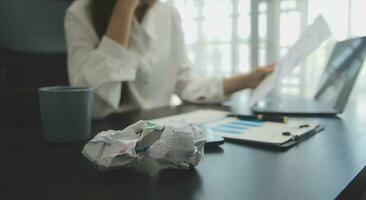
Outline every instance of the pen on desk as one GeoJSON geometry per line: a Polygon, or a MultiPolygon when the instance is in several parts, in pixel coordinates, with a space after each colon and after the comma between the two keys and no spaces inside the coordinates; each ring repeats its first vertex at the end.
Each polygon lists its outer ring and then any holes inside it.
{"type": "Polygon", "coordinates": [[[271,116],[259,115],[245,115],[233,114],[229,114],[228,117],[234,117],[245,120],[256,120],[272,122],[287,123],[288,121],[288,117],[271,116]]]}

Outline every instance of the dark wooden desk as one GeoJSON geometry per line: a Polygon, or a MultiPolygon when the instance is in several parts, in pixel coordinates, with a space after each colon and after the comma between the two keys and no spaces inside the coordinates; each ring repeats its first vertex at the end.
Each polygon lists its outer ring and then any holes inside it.
{"type": "MultiPolygon", "coordinates": [[[[354,198],[360,198],[361,194],[359,189],[363,185],[353,186],[346,192],[340,194],[366,164],[366,103],[351,103],[346,113],[337,118],[324,118],[319,120],[326,125],[326,130],[316,135],[287,151],[279,152],[228,142],[219,148],[211,149],[207,151],[204,159],[196,169],[185,171],[164,171],[158,174],[145,169],[122,169],[106,173],[99,172],[80,154],[84,143],[55,145],[43,142],[41,127],[38,118],[21,124],[14,124],[12,128],[1,124],[0,167],[0,199],[6,200],[17,199],[101,199],[105,200],[120,199],[188,199],[226,200],[249,199],[333,199],[337,197],[344,199],[350,199],[353,194],[360,195],[354,198]],[[352,188],[359,188],[354,193],[352,188]]],[[[94,121],[93,126],[93,135],[101,130],[122,128],[136,120],[157,117],[190,111],[199,108],[193,105],[187,105],[174,108],[164,108],[146,111],[136,111],[114,116],[102,121],[94,121]]]]}

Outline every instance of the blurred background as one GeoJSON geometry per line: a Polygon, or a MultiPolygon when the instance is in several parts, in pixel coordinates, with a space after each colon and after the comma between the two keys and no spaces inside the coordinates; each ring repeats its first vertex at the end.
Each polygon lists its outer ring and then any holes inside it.
{"type": "MultiPolygon", "coordinates": [[[[182,17],[188,52],[194,66],[194,73],[203,76],[226,76],[241,72],[248,72],[256,66],[268,64],[278,60],[296,40],[302,32],[320,13],[328,21],[334,36],[312,55],[303,66],[296,69],[291,76],[286,78],[275,92],[294,95],[313,96],[329,56],[336,41],[354,37],[366,35],[366,26],[363,20],[366,19],[366,0],[361,0],[160,0],[176,6],[182,17]]],[[[63,29],[63,20],[65,11],[73,0],[0,0],[0,111],[10,109],[8,113],[14,113],[14,104],[19,106],[15,108],[20,113],[29,108],[34,111],[38,111],[37,89],[43,86],[68,84],[65,45],[63,29]]],[[[350,100],[366,95],[366,85],[361,81],[366,79],[366,70],[363,69],[350,100]]]]}
{"type": "Polygon", "coordinates": [[[4,125],[8,122],[27,123],[28,119],[32,117],[38,117],[38,88],[41,87],[55,85],[68,85],[67,69],[66,62],[67,57],[66,52],[63,23],[65,12],[72,0],[0,0],[0,112],[4,114],[0,116],[1,124],[4,125]]]}
{"type": "MultiPolygon", "coordinates": [[[[366,26],[363,21],[366,17],[366,0],[360,0],[163,0],[177,7],[181,14],[190,58],[193,62],[196,73],[203,76],[228,75],[240,72],[247,72],[256,66],[271,63],[279,59],[296,40],[307,26],[320,14],[327,20],[333,33],[333,37],[310,57],[305,65],[296,69],[291,76],[285,79],[277,90],[282,93],[312,97],[314,94],[335,42],[349,38],[366,35],[366,26]]],[[[359,83],[366,79],[366,69],[362,71],[352,97],[366,94],[366,85],[359,83]]]]}

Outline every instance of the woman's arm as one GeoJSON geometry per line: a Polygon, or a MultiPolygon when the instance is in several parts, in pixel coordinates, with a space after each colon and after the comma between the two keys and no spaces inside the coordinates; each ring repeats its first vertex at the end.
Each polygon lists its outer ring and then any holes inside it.
{"type": "Polygon", "coordinates": [[[135,80],[138,66],[138,56],[129,50],[118,42],[120,35],[115,33],[120,30],[117,25],[113,28],[112,24],[122,24],[113,19],[110,28],[117,38],[111,38],[105,35],[99,39],[93,25],[89,20],[85,11],[80,9],[82,1],[75,1],[75,6],[68,10],[65,17],[65,31],[68,55],[68,69],[70,84],[74,86],[88,86],[94,88],[95,100],[95,104],[97,104],[100,111],[94,112],[94,116],[102,117],[109,113],[102,113],[102,111],[109,111],[116,109],[120,106],[120,100],[124,98],[121,94],[122,82],[131,81],[135,80]]]}
{"type": "Polygon", "coordinates": [[[273,72],[275,64],[271,64],[271,65],[256,68],[255,70],[248,74],[242,74],[231,77],[224,80],[224,92],[225,96],[231,94],[235,92],[243,89],[250,88],[252,89],[257,87],[264,78],[268,75],[273,72]]]}
{"type": "Polygon", "coordinates": [[[115,7],[111,16],[111,17],[106,33],[107,36],[120,44],[125,47],[129,46],[128,45],[129,37],[131,29],[131,25],[134,17],[135,11],[137,7],[139,4],[139,0],[117,0],[116,3],[115,7]]]}

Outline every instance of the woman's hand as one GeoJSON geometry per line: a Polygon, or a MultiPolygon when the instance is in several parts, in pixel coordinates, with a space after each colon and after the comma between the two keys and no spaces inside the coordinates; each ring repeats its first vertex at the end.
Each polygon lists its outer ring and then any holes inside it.
{"type": "Polygon", "coordinates": [[[143,3],[148,5],[151,6],[155,3],[156,3],[157,0],[140,0],[140,3],[143,3]]]}
{"type": "Polygon", "coordinates": [[[129,46],[128,45],[132,22],[137,8],[139,6],[140,0],[117,0],[112,14],[109,23],[106,33],[107,36],[120,44],[125,47],[129,46]]]}
{"type": "Polygon", "coordinates": [[[247,86],[248,88],[252,88],[253,89],[257,87],[266,77],[274,71],[274,68],[276,64],[275,63],[273,64],[261,67],[258,67],[248,75],[247,86]]]}
{"type": "Polygon", "coordinates": [[[273,72],[276,64],[275,63],[273,64],[261,67],[258,67],[253,71],[248,74],[242,74],[231,77],[224,80],[224,93],[225,95],[229,95],[235,92],[240,90],[249,88],[252,89],[257,87],[265,78],[267,76],[273,72]]]}
{"type": "Polygon", "coordinates": [[[136,9],[141,2],[140,0],[117,0],[116,5],[116,7],[118,7],[122,9],[122,8],[127,10],[133,13],[134,13],[136,9]]]}

